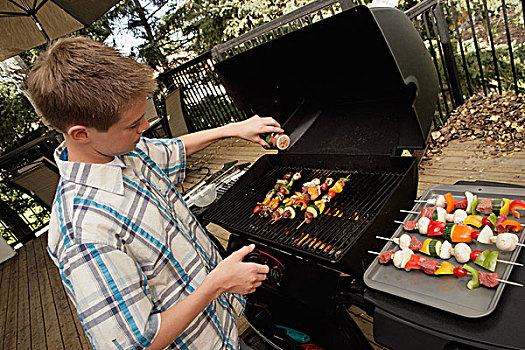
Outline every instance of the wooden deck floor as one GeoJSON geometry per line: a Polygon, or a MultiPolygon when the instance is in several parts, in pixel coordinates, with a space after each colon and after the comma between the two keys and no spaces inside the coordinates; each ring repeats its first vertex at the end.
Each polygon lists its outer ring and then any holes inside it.
{"type": "MultiPolygon", "coordinates": [[[[91,349],[90,344],[79,322],[75,311],[63,289],[58,271],[46,252],[47,235],[44,235],[20,248],[16,257],[0,265],[0,350],[55,349],[91,349]]],[[[525,185],[525,150],[510,156],[487,160],[476,148],[480,145],[475,141],[462,142],[456,141],[448,145],[441,156],[435,158],[431,164],[425,163],[420,171],[420,180],[417,194],[421,195],[426,189],[439,184],[452,184],[459,180],[483,180],[504,182],[525,185]]],[[[265,153],[271,152],[244,141],[228,139],[218,142],[188,159],[188,175],[184,188],[189,188],[203,177],[206,171],[190,171],[205,166],[209,167],[212,173],[220,169],[224,163],[234,160],[241,162],[252,162],[265,153]]],[[[373,339],[373,319],[357,308],[349,310],[375,349],[382,349],[373,339]]],[[[229,233],[214,225],[209,225],[209,229],[225,244],[229,233]]],[[[246,329],[246,325],[241,319],[241,331],[246,329]]]]}

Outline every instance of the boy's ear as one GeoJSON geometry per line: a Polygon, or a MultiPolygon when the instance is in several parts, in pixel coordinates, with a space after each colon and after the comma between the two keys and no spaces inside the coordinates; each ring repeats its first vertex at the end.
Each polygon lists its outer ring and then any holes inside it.
{"type": "Polygon", "coordinates": [[[87,143],[90,141],[89,134],[89,128],[85,126],[81,125],[75,125],[68,128],[67,133],[71,139],[77,142],[82,143],[87,143]]]}

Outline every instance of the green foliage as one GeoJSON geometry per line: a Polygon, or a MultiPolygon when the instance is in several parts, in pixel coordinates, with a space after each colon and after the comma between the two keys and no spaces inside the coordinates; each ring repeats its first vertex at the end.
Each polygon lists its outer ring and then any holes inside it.
{"type": "Polygon", "coordinates": [[[43,134],[46,129],[39,121],[39,119],[27,98],[20,92],[19,92],[14,84],[9,82],[0,82],[0,136],[0,149],[3,153],[18,147],[43,134]]]}
{"type": "Polygon", "coordinates": [[[178,34],[180,47],[202,53],[209,50],[214,46],[234,38],[255,28],[260,25],[270,21],[307,4],[313,0],[295,0],[291,1],[281,0],[272,1],[268,0],[190,0],[184,6],[171,8],[167,15],[162,18],[163,23],[161,26],[165,31],[178,34]]]}

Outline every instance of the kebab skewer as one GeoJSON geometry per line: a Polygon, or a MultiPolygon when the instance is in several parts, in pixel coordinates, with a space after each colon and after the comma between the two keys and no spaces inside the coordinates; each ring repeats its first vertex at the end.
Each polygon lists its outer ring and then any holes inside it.
{"type": "Polygon", "coordinates": [[[445,261],[441,263],[423,256],[415,254],[408,248],[404,248],[396,252],[389,250],[379,253],[372,251],[367,252],[378,256],[379,263],[384,264],[388,264],[391,260],[394,266],[399,269],[404,269],[408,271],[419,269],[429,275],[453,275],[460,278],[464,277],[468,274],[472,275],[472,279],[467,284],[467,288],[472,290],[477,288],[481,285],[490,288],[496,287],[500,282],[516,286],[523,287],[523,284],[500,279],[498,273],[487,273],[477,270],[469,265],[455,266],[445,261]]]}
{"type": "MultiPolygon", "coordinates": [[[[348,176],[341,178],[334,183],[332,187],[328,191],[328,193],[322,196],[321,200],[315,201],[314,200],[314,204],[309,205],[306,209],[304,221],[296,228],[299,229],[304,223],[309,224],[313,219],[317,217],[324,212],[327,203],[328,203],[335,197],[337,193],[341,193],[346,185],[346,182],[350,180],[349,175],[348,176]]],[[[327,185],[326,188],[331,185],[327,185]]]]}
{"type": "MultiPolygon", "coordinates": [[[[497,216],[493,213],[486,217],[478,215],[470,215],[465,211],[461,209],[456,210],[453,214],[446,213],[445,209],[438,207],[423,207],[421,212],[406,210],[400,210],[400,212],[418,215],[418,219],[425,217],[435,221],[450,222],[457,224],[465,224],[474,226],[478,228],[485,226],[496,227],[498,232],[502,233],[511,231],[518,232],[522,229],[522,225],[517,221],[510,219],[504,214],[497,216]]],[[[409,221],[405,223],[409,226],[411,222],[415,223],[418,221],[409,221]]]]}
{"type": "Polygon", "coordinates": [[[472,251],[470,247],[464,243],[459,243],[454,247],[447,241],[442,242],[434,239],[429,238],[422,242],[421,242],[416,238],[407,234],[403,234],[398,238],[391,239],[386,237],[376,236],[376,238],[391,241],[398,245],[402,249],[407,248],[415,253],[420,252],[426,255],[439,258],[446,260],[454,256],[458,263],[465,263],[472,260],[478,265],[494,273],[497,262],[507,264],[524,267],[524,264],[498,259],[498,251],[493,251],[487,250],[482,252],[478,250],[472,251]]]}
{"type": "Polygon", "coordinates": [[[488,214],[493,213],[497,215],[509,215],[511,212],[516,218],[520,219],[520,214],[518,210],[525,210],[525,200],[518,199],[513,201],[507,198],[497,199],[491,199],[487,198],[483,199],[479,199],[477,195],[472,194],[471,192],[467,191],[464,198],[457,202],[454,197],[449,193],[425,200],[414,200],[418,203],[425,203],[430,205],[434,205],[438,207],[446,208],[449,213],[456,209],[462,209],[473,215],[479,213],[488,215],[488,214]]]}
{"type": "Polygon", "coordinates": [[[308,203],[318,198],[320,194],[330,186],[333,182],[332,178],[328,177],[322,185],[320,179],[316,178],[303,184],[301,192],[295,192],[295,194],[290,197],[283,200],[284,205],[280,206],[272,216],[272,224],[282,219],[295,218],[297,210],[307,210],[308,206],[308,203]]]}

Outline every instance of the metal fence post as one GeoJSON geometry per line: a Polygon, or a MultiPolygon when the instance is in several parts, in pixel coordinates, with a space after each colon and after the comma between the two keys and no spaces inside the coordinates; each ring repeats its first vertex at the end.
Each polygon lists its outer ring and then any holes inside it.
{"type": "Polygon", "coordinates": [[[461,89],[460,83],[459,82],[457,68],[455,60],[453,48],[450,39],[447,23],[444,15],[444,11],[440,1],[438,1],[433,11],[438,29],[440,42],[442,47],[446,66],[446,71],[450,84],[452,96],[454,101],[453,106],[455,108],[464,103],[463,95],[461,89]]]}

